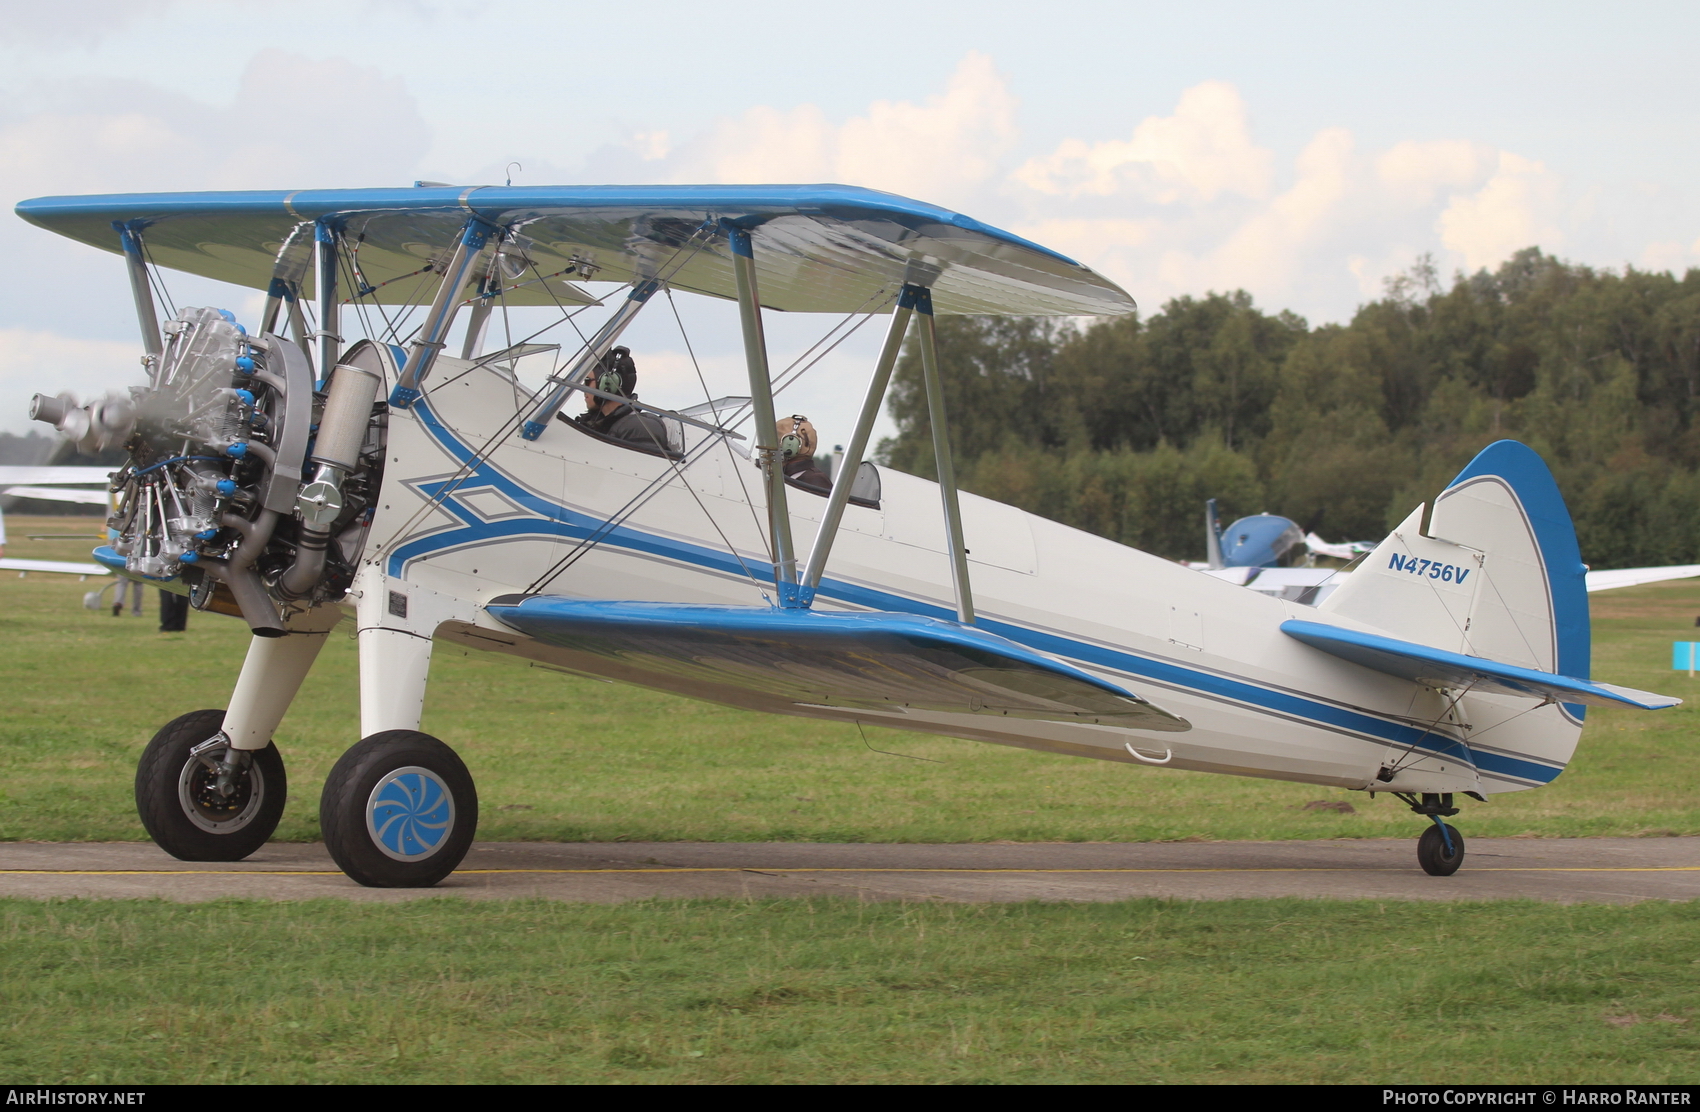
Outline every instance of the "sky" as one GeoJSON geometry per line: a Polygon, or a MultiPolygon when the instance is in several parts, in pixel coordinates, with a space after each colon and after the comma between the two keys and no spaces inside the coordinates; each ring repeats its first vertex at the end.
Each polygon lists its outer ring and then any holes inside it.
{"type": "MultiPolygon", "coordinates": [[[[1700,264],[1700,68],[1691,63],[1700,5],[1667,3],[1342,3],[950,2],[602,4],[442,0],[216,0],[0,0],[0,194],[9,204],[47,194],[456,183],[837,182],[889,190],[963,212],[1066,253],[1124,286],[1149,315],[1173,297],[1244,288],[1267,310],[1293,310],[1314,324],[1345,321],[1393,275],[1430,253],[1444,274],[1493,266],[1526,245],[1597,267],[1678,270],[1700,264]]],[[[25,432],[30,394],[68,390],[86,398],[137,379],[139,341],[120,259],[2,216],[0,240],[0,430],[25,432]]],[[[713,394],[747,392],[731,306],[680,296],[690,351],[671,315],[648,313],[628,332],[645,400],[678,407],[702,400],[692,351],[713,394]]],[[[813,417],[827,444],[847,436],[882,330],[874,325],[833,351],[779,403],[813,417]]],[[[260,306],[255,292],[167,274],[176,303],[227,306],[251,326],[260,306]]],[[[834,322],[780,313],[768,322],[775,365],[786,365],[834,322]]]]}

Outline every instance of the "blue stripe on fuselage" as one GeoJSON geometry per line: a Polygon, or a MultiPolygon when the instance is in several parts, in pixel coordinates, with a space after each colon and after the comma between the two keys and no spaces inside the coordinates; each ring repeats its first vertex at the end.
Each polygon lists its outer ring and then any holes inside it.
{"type": "MultiPolygon", "coordinates": [[[[1261,686],[1246,681],[982,616],[976,625],[1034,649],[1265,711],[1456,759],[1515,779],[1547,783],[1563,769],[1498,754],[1468,750],[1458,741],[1400,722],[1392,722],[1357,710],[1261,686]]],[[[485,460],[473,463],[476,454],[438,420],[426,398],[411,408],[431,435],[457,460],[472,467],[465,478],[420,485],[428,498],[437,498],[452,481],[456,492],[492,487],[546,520],[484,522],[450,495],[441,498],[441,507],[468,524],[397,546],[387,557],[388,574],[399,577],[410,561],[444,549],[528,536],[580,539],[606,527],[606,521],[565,508],[526,489],[485,460]]],[[[770,562],[753,559],[740,563],[734,556],[694,544],[620,526],[604,533],[603,543],[741,577],[746,571],[771,579],[773,572],[770,562]]],[[[954,609],[842,581],[824,578],[816,594],[855,606],[955,620],[954,609]]]]}

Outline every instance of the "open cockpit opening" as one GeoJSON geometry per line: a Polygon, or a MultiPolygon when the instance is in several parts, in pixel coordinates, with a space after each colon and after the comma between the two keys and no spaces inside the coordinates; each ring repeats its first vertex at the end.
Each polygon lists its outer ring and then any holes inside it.
{"type": "Polygon", "coordinates": [[[586,423],[575,420],[564,414],[557,414],[557,420],[594,439],[629,450],[674,461],[686,459],[681,429],[678,424],[652,414],[642,413],[637,415],[626,435],[617,435],[609,431],[602,431],[586,423]]]}

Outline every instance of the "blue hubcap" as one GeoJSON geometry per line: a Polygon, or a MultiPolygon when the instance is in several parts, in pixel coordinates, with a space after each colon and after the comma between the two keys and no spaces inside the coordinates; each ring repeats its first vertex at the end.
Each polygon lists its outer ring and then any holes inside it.
{"type": "Polygon", "coordinates": [[[429,858],[445,844],[454,827],[455,811],[453,797],[444,781],[428,768],[408,766],[391,771],[373,789],[366,808],[367,827],[374,843],[385,855],[397,861],[412,862],[429,858]]]}

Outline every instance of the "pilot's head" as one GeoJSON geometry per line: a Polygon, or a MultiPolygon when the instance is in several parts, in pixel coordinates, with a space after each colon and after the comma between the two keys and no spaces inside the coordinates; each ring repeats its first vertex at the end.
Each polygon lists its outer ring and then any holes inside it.
{"type": "MultiPolygon", "coordinates": [[[[623,346],[616,346],[604,355],[586,375],[584,384],[610,394],[626,398],[636,398],[637,371],[629,349],[623,346]]],[[[587,395],[587,408],[594,409],[604,404],[605,400],[592,395],[587,395]]],[[[611,406],[618,403],[607,402],[611,406]]]]}
{"type": "Polygon", "coordinates": [[[782,419],[776,424],[783,458],[787,460],[813,458],[817,445],[817,435],[814,427],[807,417],[800,415],[793,415],[782,419]]]}

